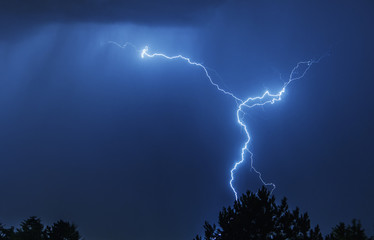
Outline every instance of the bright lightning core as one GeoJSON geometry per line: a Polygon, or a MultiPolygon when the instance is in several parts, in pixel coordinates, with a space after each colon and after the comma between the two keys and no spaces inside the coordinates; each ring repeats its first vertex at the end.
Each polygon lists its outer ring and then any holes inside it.
{"type": "Polygon", "coordinates": [[[317,60],[302,61],[296,64],[296,65],[292,70],[287,80],[279,92],[275,93],[270,93],[269,91],[265,91],[262,95],[245,99],[241,99],[229,91],[223,89],[216,83],[213,80],[205,66],[199,63],[191,61],[191,59],[183,56],[182,55],[170,56],[160,53],[149,53],[148,45],[139,51],[132,43],[126,43],[122,45],[115,42],[108,42],[122,48],[129,46],[132,47],[141,53],[141,58],[149,57],[147,58],[162,57],[171,60],[175,60],[179,59],[184,61],[191,65],[193,65],[201,68],[212,85],[219,91],[233,98],[237,102],[238,106],[236,113],[238,123],[242,128],[246,135],[246,140],[241,150],[241,157],[234,165],[230,172],[231,174],[231,178],[229,182],[231,188],[234,193],[236,200],[238,199],[238,195],[234,186],[235,172],[240,164],[244,163],[247,153],[249,156],[251,169],[257,174],[262,184],[272,187],[271,193],[276,188],[275,184],[263,180],[262,173],[255,168],[254,165],[253,153],[249,150],[248,146],[251,139],[248,128],[243,119],[246,110],[258,106],[263,106],[267,104],[273,104],[276,102],[281,100],[289,84],[294,81],[303,78],[312,65],[319,62],[324,56],[317,60]]]}

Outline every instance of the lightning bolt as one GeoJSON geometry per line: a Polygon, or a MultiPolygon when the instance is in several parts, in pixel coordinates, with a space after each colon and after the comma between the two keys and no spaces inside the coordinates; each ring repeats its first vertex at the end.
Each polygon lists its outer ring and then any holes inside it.
{"type": "Polygon", "coordinates": [[[325,55],[316,60],[302,61],[297,63],[295,67],[292,70],[286,82],[284,82],[283,86],[279,92],[275,93],[270,93],[269,91],[265,91],[262,95],[254,97],[250,97],[244,100],[236,96],[231,92],[224,89],[214,82],[206,67],[200,63],[194,62],[189,58],[181,55],[169,56],[162,53],[149,53],[149,49],[146,45],[142,50],[138,50],[135,45],[128,42],[121,44],[111,41],[107,43],[116,45],[117,47],[124,48],[130,46],[140,53],[141,58],[152,58],[159,57],[171,60],[182,60],[191,65],[201,68],[211,84],[220,92],[233,98],[236,102],[238,107],[236,113],[238,123],[244,131],[246,135],[246,140],[241,150],[241,160],[236,161],[230,172],[231,174],[231,178],[229,182],[231,188],[235,196],[236,201],[238,198],[238,194],[233,184],[235,179],[234,174],[240,164],[241,165],[245,160],[247,152],[249,154],[251,170],[255,172],[263,185],[272,187],[271,194],[276,187],[274,183],[264,181],[261,172],[254,167],[254,162],[253,153],[249,150],[248,146],[251,140],[248,128],[244,121],[245,109],[250,109],[258,106],[262,106],[280,101],[287,88],[291,82],[298,80],[304,77],[307,72],[314,63],[318,63],[325,55]]]}

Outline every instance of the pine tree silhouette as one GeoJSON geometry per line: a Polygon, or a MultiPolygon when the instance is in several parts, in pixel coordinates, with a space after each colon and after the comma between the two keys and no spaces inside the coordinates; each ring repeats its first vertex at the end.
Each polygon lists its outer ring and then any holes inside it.
{"type": "Polygon", "coordinates": [[[326,240],[373,240],[373,237],[370,238],[366,236],[365,232],[359,220],[353,219],[352,224],[347,226],[343,223],[339,223],[336,227],[333,228],[332,233],[327,236],[326,235],[326,240]]]}
{"type": "Polygon", "coordinates": [[[61,220],[57,221],[59,222],[54,223],[51,227],[47,227],[46,229],[46,233],[47,239],[56,240],[78,240],[80,239],[80,235],[78,231],[77,232],[77,227],[73,224],[68,223],[70,222],[65,222],[61,220]]]}
{"type": "Polygon", "coordinates": [[[35,217],[30,217],[22,222],[19,228],[15,230],[14,227],[7,228],[2,224],[0,222],[0,240],[80,240],[81,238],[76,226],[73,224],[60,220],[50,226],[44,227],[39,218],[35,217]]]}
{"type": "MultiPolygon", "coordinates": [[[[270,239],[285,240],[322,240],[323,238],[318,225],[311,230],[309,217],[307,213],[301,214],[298,208],[292,211],[289,210],[286,198],[282,199],[281,204],[276,204],[274,196],[270,196],[270,192],[263,186],[256,194],[248,191],[246,194],[244,194],[235,202],[233,207],[224,208],[219,214],[218,227],[205,222],[204,227],[206,240],[266,240],[270,239]]],[[[201,240],[201,236],[196,236],[194,240],[201,240]]]]}

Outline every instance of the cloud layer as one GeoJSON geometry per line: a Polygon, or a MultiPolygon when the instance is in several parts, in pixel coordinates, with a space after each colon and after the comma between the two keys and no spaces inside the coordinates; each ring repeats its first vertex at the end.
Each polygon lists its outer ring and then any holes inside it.
{"type": "Polygon", "coordinates": [[[10,19],[17,21],[47,22],[54,21],[60,22],[73,21],[104,22],[122,21],[137,22],[149,24],[170,22],[188,24],[195,21],[203,16],[202,11],[210,11],[222,3],[223,0],[207,0],[203,1],[189,0],[183,0],[179,1],[167,0],[154,1],[136,0],[121,1],[117,0],[67,0],[63,1],[55,0],[37,0],[33,1],[21,0],[5,0],[0,2],[0,10],[1,20],[10,19]]]}

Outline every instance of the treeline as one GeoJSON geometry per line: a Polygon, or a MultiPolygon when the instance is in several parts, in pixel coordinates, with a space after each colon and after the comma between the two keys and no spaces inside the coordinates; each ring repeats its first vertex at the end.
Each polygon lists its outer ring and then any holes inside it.
{"type": "MultiPolygon", "coordinates": [[[[233,207],[224,208],[219,214],[217,225],[205,222],[204,227],[204,237],[197,235],[193,240],[297,240],[374,240],[374,236],[368,238],[360,222],[356,220],[352,220],[351,224],[339,223],[328,235],[323,236],[318,225],[311,227],[310,219],[307,213],[300,213],[299,207],[290,211],[286,198],[283,198],[279,204],[276,203],[275,198],[264,186],[256,193],[248,192],[244,194],[234,203],[233,207]]],[[[0,222],[0,240],[82,240],[81,236],[77,229],[76,225],[60,220],[49,226],[44,226],[39,218],[35,217],[31,217],[21,223],[19,228],[11,227],[7,228],[0,222]]]]}
{"type": "Polygon", "coordinates": [[[76,225],[70,223],[65,221],[60,220],[56,222],[49,226],[44,226],[39,218],[35,217],[30,217],[21,223],[19,228],[15,229],[14,227],[7,228],[2,224],[0,222],[0,240],[80,240],[81,237],[77,229],[76,225]]]}
{"type": "MultiPolygon", "coordinates": [[[[256,194],[249,191],[243,195],[235,202],[233,207],[224,208],[219,214],[218,221],[218,225],[212,224],[205,222],[204,228],[205,232],[204,237],[205,240],[374,240],[374,237],[368,237],[359,221],[353,220],[351,224],[347,225],[341,223],[332,229],[331,233],[323,237],[317,224],[313,229],[311,226],[309,217],[307,213],[300,213],[299,207],[291,211],[284,197],[278,205],[275,201],[275,197],[270,195],[269,191],[263,186],[256,194]]],[[[197,235],[193,240],[202,240],[201,236],[197,235]]]]}

